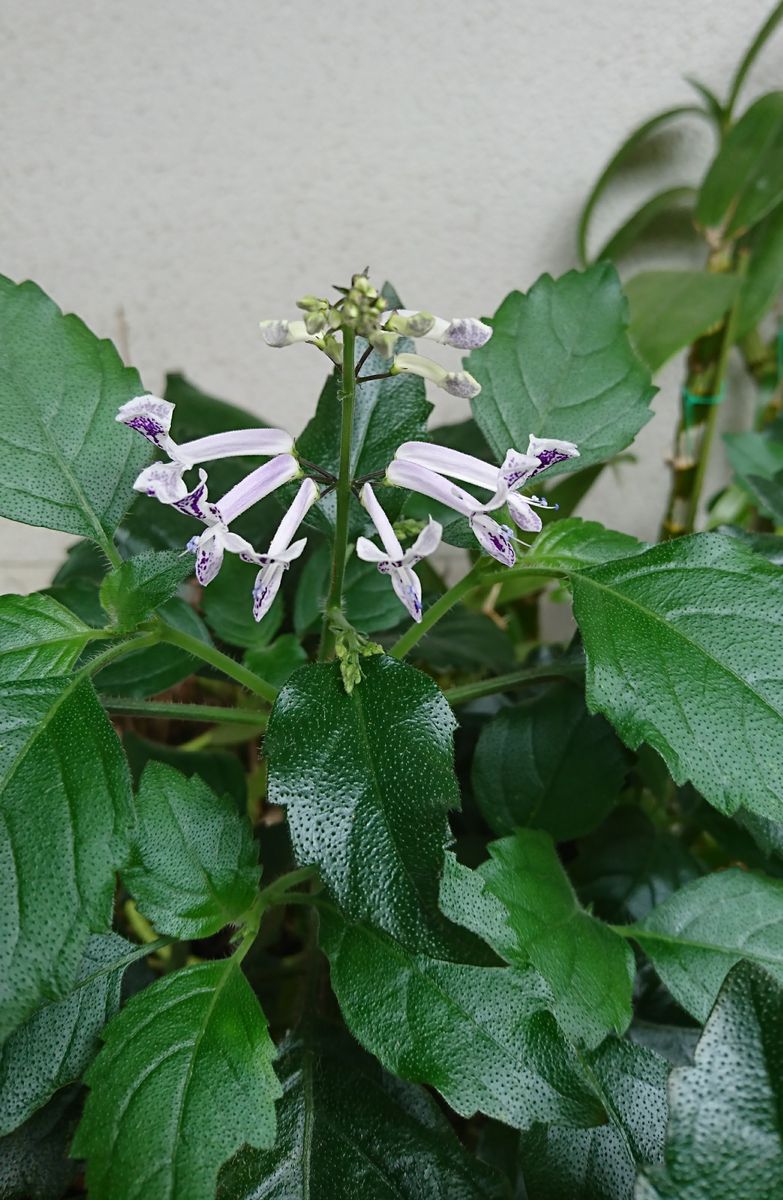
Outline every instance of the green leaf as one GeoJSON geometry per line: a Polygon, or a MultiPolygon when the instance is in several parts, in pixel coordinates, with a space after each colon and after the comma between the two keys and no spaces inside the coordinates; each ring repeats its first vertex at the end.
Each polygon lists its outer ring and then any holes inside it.
{"type": "Polygon", "coordinates": [[[476,802],[490,828],[497,834],[510,833],[518,826],[544,829],[557,841],[584,835],[600,823],[617,801],[627,769],[627,754],[606,721],[588,714],[581,691],[568,683],[559,683],[511,708],[502,709],[481,731],[473,759],[472,784],[476,802]]]}
{"type": "Polygon", "coordinates": [[[254,618],[252,592],[258,566],[244,562],[236,555],[227,555],[219,574],[203,592],[202,604],[205,620],[214,633],[223,641],[233,646],[252,648],[267,645],[278,631],[283,619],[283,607],[282,598],[278,596],[264,619],[258,623],[254,618]]]}
{"type": "Polygon", "coordinates": [[[783,91],[768,93],[756,100],[727,135],[702,184],[696,208],[696,221],[704,228],[722,230],[724,236],[731,237],[753,226],[774,209],[783,199],[783,91]]]}
{"type": "Polygon", "coordinates": [[[692,207],[696,194],[695,188],[679,186],[661,191],[640,205],[615,231],[601,249],[594,257],[594,261],[609,260],[615,262],[634,249],[642,237],[659,231],[671,235],[673,226],[680,235],[687,232],[690,238],[695,239],[692,218],[693,214],[692,207]]]}
{"type": "Polygon", "coordinates": [[[677,784],[689,779],[711,804],[728,815],[741,806],[774,820],[783,819],[783,640],[775,634],[782,622],[783,577],[776,567],[734,539],[706,533],[666,543],[629,558],[573,574],[574,613],[583,636],[587,661],[587,695],[589,708],[606,714],[627,744],[635,749],[645,740],[661,754],[677,784]]]}
{"type": "Polygon", "coordinates": [[[301,1200],[367,1196],[373,1200],[431,1200],[434,1185],[445,1200],[504,1200],[499,1178],[463,1148],[437,1104],[425,1091],[404,1083],[387,1074],[340,1029],[325,1023],[292,1033],[281,1046],[277,1067],[284,1093],[278,1107],[279,1134],[274,1150],[243,1150],[220,1172],[220,1200],[301,1200]]]}
{"type": "Polygon", "coordinates": [[[109,928],[116,871],[126,855],[131,799],[127,768],[119,744],[89,681],[77,676],[5,683],[0,688],[0,812],[4,818],[0,846],[0,893],[5,934],[0,963],[0,1042],[46,1000],[63,996],[76,980],[89,932],[109,928]]]}
{"type": "Polygon", "coordinates": [[[779,981],[783,983],[783,882],[763,875],[733,868],[695,880],[679,890],[627,931],[642,947],[669,991],[683,1008],[699,1021],[706,1019],[728,971],[742,958],[757,963],[779,981]]]}
{"type": "Polygon", "coordinates": [[[667,1064],[656,1054],[625,1041],[610,1038],[586,1057],[593,1077],[604,1099],[608,1117],[607,1123],[592,1129],[579,1130],[565,1127],[536,1125],[520,1139],[521,1158],[528,1200],[630,1200],[638,1165],[660,1162],[662,1157],[667,1111],[666,1087],[668,1071],[667,1064]]]}
{"type": "Polygon", "coordinates": [[[459,794],[453,768],[452,736],[456,723],[446,699],[428,676],[387,656],[363,661],[364,679],[349,696],[344,692],[338,663],[308,665],[294,674],[279,695],[269,720],[265,743],[269,774],[269,802],[286,807],[295,856],[300,865],[316,864],[328,889],[350,917],[372,921],[405,943],[424,949],[441,948],[446,926],[436,907],[444,847],[450,839],[447,811],[459,807],[459,794]]]}
{"type": "MultiPolygon", "coordinates": [[[[379,633],[396,627],[407,617],[389,582],[389,577],[379,572],[374,564],[364,562],[352,554],[346,565],[343,594],[345,614],[351,624],[365,633],[379,633]]],[[[329,546],[322,542],[308,556],[298,581],[294,611],[294,624],[297,632],[302,635],[313,629],[322,618],[329,587],[331,558],[329,546]]]]}
{"type": "Polygon", "coordinates": [[[760,510],[770,516],[777,526],[783,525],[783,469],[770,479],[761,476],[753,475],[748,476],[747,482],[756,498],[760,510]]]}
{"type": "Polygon", "coordinates": [[[740,481],[746,482],[755,475],[771,481],[779,471],[783,470],[783,431],[777,424],[764,430],[730,434],[725,434],[723,438],[731,466],[740,481]]]}
{"type": "Polygon", "coordinates": [[[582,909],[547,834],[534,830],[518,830],[516,835],[489,844],[491,860],[482,870],[486,891],[500,900],[508,912],[508,924],[516,940],[518,963],[530,962],[550,986],[555,1000],[553,1010],[566,1035],[592,1049],[610,1031],[623,1032],[631,1020],[631,991],[634,975],[633,954],[620,936],[582,909]]]}
{"type": "Polygon", "coordinates": [[[741,338],[754,329],[783,290],[783,204],[781,204],[754,230],[750,244],[750,255],[742,287],[736,329],[736,338],[741,338]]]}
{"type": "Polygon", "coordinates": [[[244,1142],[259,1149],[273,1146],[275,1138],[275,1101],[282,1092],[271,1065],[276,1053],[262,1012],[236,958],[198,964],[165,976],[135,996],[105,1029],[105,1045],[85,1077],[91,1089],[72,1150],[73,1156],[87,1158],[87,1184],[91,1200],[135,1200],[142,1195],[153,1200],[213,1200],[219,1168],[244,1142]]]}
{"type": "Polygon", "coordinates": [[[485,614],[458,607],[443,616],[410,653],[416,661],[424,663],[437,671],[462,670],[502,673],[514,667],[514,646],[508,634],[502,630],[485,614]]]}
{"type": "Polygon", "coordinates": [[[64,315],[36,284],[28,282],[18,285],[0,275],[0,327],[4,328],[0,357],[0,410],[3,430],[0,447],[0,514],[15,520],[92,539],[104,548],[111,548],[111,536],[133,498],[132,485],[139,472],[149,460],[149,449],[140,437],[114,421],[119,406],[143,391],[137,372],[124,366],[111,342],[98,339],[75,315],[64,315]]]}
{"type": "Polygon", "coordinates": [[[138,787],[143,771],[149,761],[166,763],[187,777],[198,775],[215,793],[232,795],[239,811],[245,813],[247,805],[247,786],[245,772],[238,758],[223,750],[211,750],[188,751],[171,745],[154,742],[139,736],[129,729],[123,735],[123,745],[126,752],[134,786],[138,787]]]}
{"type": "Polygon", "coordinates": [[[463,1117],[480,1111],[519,1128],[536,1120],[591,1125],[606,1119],[602,1106],[584,1077],[575,1052],[565,1041],[549,1008],[551,995],[536,971],[466,965],[411,952],[383,931],[345,918],[329,905],[321,910],[320,941],[331,962],[331,980],[344,1018],[357,1039],[389,1070],[405,1080],[430,1084],[463,1117]]]}
{"type": "Polygon", "coordinates": [[[718,324],[731,306],[741,286],[739,276],[697,271],[657,270],[640,273],[624,284],[630,308],[630,334],[639,354],[654,373],[679,350],[687,346],[718,324]]]}
{"type": "Polygon", "coordinates": [[[181,373],[173,372],[166,375],[164,397],[176,406],[172,424],[172,436],[179,442],[185,442],[213,434],[241,429],[265,427],[269,424],[250,411],[212,396],[204,392],[181,373]]]}
{"type": "Polygon", "coordinates": [[[636,1186],[635,1200],[755,1200],[776,1200],[783,1192],[783,991],[764,971],[749,964],[740,964],[728,976],[697,1046],[694,1065],[673,1071],[669,1086],[670,1111],[663,1166],[645,1168],[636,1186]]]}
{"type": "Polygon", "coordinates": [[[77,1172],[77,1164],[68,1156],[70,1141],[78,1119],[82,1089],[75,1087],[59,1092],[47,1106],[34,1114],[24,1125],[0,1140],[0,1195],[3,1200],[59,1200],[77,1172]]]}
{"type": "MultiPolygon", "coordinates": [[[[95,675],[96,685],[101,692],[108,695],[144,698],[159,694],[190,676],[198,667],[198,661],[192,655],[178,647],[161,644],[134,652],[106,666],[95,675]]],[[[167,623],[209,644],[210,638],[204,623],[191,607],[182,599],[175,597],[161,606],[159,615],[167,623]]]]}
{"type": "Polygon", "coordinates": [[[614,267],[603,262],[582,273],[572,271],[556,280],[545,274],[526,295],[514,291],[504,300],[493,321],[493,336],[485,346],[469,355],[466,366],[482,386],[482,393],[472,401],[473,416],[500,461],[510,446],[525,451],[531,434],[577,442],[581,456],[550,468],[548,475],[587,467],[609,458],[630,444],[651,416],[648,404],[656,389],[651,387],[648,371],[635,354],[628,338],[626,305],[614,267]]]}
{"type": "Polygon", "coordinates": [[[182,939],[207,937],[241,918],[254,901],[260,876],[257,847],[247,818],[241,815],[231,797],[217,795],[197,775],[189,779],[163,763],[149,763],[143,772],[136,799],[137,822],[130,859],[121,876],[141,911],[158,932],[182,939]]]}
{"type": "Polygon", "coordinates": [[[629,920],[639,920],[684,885],[700,875],[699,867],[678,838],[672,834],[656,830],[649,819],[639,808],[623,805],[593,834],[581,844],[577,858],[569,866],[569,873],[583,903],[605,920],[622,923],[629,920]]]}
{"type": "Polygon", "coordinates": [[[308,662],[308,656],[295,634],[287,633],[279,637],[267,646],[259,647],[249,650],[244,657],[247,666],[276,688],[282,687],[294,671],[308,662]]]}
{"type": "Polygon", "coordinates": [[[181,583],[193,574],[193,557],[164,551],[146,553],[131,559],[109,573],[104,579],[100,588],[101,603],[115,625],[132,630],[164,603],[172,597],[181,583]]]}
{"type": "Polygon", "coordinates": [[[0,681],[37,678],[66,673],[74,664],[92,635],[92,630],[66,608],[49,596],[39,593],[25,596],[7,594],[0,597],[0,681]]]}
{"type": "Polygon", "coordinates": [[[547,570],[571,570],[628,557],[645,549],[646,544],[627,534],[607,529],[598,522],[572,517],[562,520],[557,520],[548,525],[534,541],[530,550],[520,561],[520,567],[547,570]]]}
{"type": "Polygon", "coordinates": [[[0,1135],[8,1133],[23,1123],[59,1089],[80,1079],[98,1049],[99,1035],[106,1022],[119,1008],[122,976],[133,956],[134,947],[114,932],[89,937],[76,981],[63,999],[45,1004],[11,1035],[0,1051],[0,1135]]]}

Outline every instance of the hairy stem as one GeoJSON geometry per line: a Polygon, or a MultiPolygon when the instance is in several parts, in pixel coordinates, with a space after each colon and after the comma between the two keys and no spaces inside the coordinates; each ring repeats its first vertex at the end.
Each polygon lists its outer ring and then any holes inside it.
{"type": "Polygon", "coordinates": [[[330,589],[325,608],[319,658],[324,661],[331,653],[334,646],[334,637],[330,629],[330,611],[342,608],[342,595],[347,549],[351,493],[351,449],[356,382],[354,367],[355,334],[353,330],[344,327],[341,390],[341,423],[339,472],[336,487],[336,517],[330,589]]]}
{"type": "Polygon", "coordinates": [[[267,714],[248,709],[191,703],[163,702],[101,696],[101,702],[108,711],[119,714],[152,718],[162,718],[209,723],[221,723],[260,728],[265,728],[267,721],[267,714]]]}
{"type": "Polygon", "coordinates": [[[160,634],[155,630],[132,637],[128,637],[91,658],[83,669],[85,674],[93,675],[113,661],[134,652],[155,644],[160,641],[160,634]]]}
{"type": "Polygon", "coordinates": [[[508,690],[527,683],[549,678],[557,678],[580,679],[584,673],[583,663],[573,662],[555,662],[546,664],[523,667],[509,673],[447,689],[444,694],[446,698],[452,706],[508,690]]]}
{"type": "Polygon", "coordinates": [[[191,635],[160,622],[158,626],[158,640],[177,646],[222,672],[255,694],[260,696],[271,704],[277,698],[277,689],[245,666],[210,645],[191,635]]]}

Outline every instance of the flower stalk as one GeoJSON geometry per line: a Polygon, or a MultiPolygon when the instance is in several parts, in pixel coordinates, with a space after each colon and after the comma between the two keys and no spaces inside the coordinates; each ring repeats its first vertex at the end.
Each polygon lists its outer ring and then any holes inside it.
{"type": "Polygon", "coordinates": [[[330,625],[330,612],[341,609],[343,584],[346,560],[351,496],[351,447],[356,385],[354,361],[355,353],[355,334],[352,328],[343,326],[343,350],[341,392],[341,425],[339,470],[336,488],[336,516],[331,579],[324,617],[319,656],[319,660],[324,661],[334,651],[334,635],[330,625]]]}

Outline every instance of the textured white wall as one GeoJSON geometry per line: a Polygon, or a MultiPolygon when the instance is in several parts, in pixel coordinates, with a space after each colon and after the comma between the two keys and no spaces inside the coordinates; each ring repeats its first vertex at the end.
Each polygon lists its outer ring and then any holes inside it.
{"type": "MultiPolygon", "coordinates": [[[[491,313],[508,290],[574,266],[574,219],[581,198],[624,132],[656,109],[690,98],[682,75],[692,74],[721,90],[743,47],[769,10],[772,0],[604,0],[452,0],[447,4],[318,2],[284,5],[258,0],[70,0],[0,0],[0,41],[4,100],[0,205],[0,270],[16,279],[31,277],[102,335],[119,337],[125,319],[130,358],[153,391],[167,369],[182,369],[200,386],[298,430],[309,414],[324,371],[318,355],[302,348],[272,353],[259,343],[257,319],[290,313],[296,296],[339,282],[369,262],[375,279],[391,278],[407,303],[453,315],[491,313]]],[[[644,464],[601,483],[589,513],[642,536],[654,536],[664,495],[663,456],[668,446],[679,371],[672,369],[664,377],[654,419],[637,443],[644,464]]],[[[40,586],[46,581],[68,538],[4,525],[5,561],[0,590],[40,586]]],[[[777,38],[751,77],[747,95],[780,81],[783,39],[777,38]]],[[[700,130],[678,137],[679,177],[697,177],[703,160],[700,130]]],[[[458,401],[438,402],[440,416],[451,421],[466,415],[458,401]]]]}

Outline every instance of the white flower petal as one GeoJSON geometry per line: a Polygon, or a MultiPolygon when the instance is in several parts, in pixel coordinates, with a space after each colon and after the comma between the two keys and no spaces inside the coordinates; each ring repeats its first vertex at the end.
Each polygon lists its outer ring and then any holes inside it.
{"type": "Polygon", "coordinates": [[[395,593],[415,622],[420,622],[422,617],[421,584],[416,574],[411,567],[390,565],[389,575],[395,593]]]}
{"type": "Polygon", "coordinates": [[[385,550],[379,548],[371,541],[365,537],[359,536],[356,543],[356,553],[359,558],[364,561],[374,563],[389,562],[389,556],[385,550]]]}
{"type": "Polygon", "coordinates": [[[541,519],[524,497],[512,493],[506,498],[510,514],[515,523],[519,528],[528,532],[539,532],[542,527],[541,519]]]}
{"type": "Polygon", "coordinates": [[[410,565],[435,552],[440,544],[442,536],[442,526],[430,516],[427,524],[417,537],[411,546],[405,553],[402,560],[404,565],[410,565]]]}
{"type": "Polygon", "coordinates": [[[507,567],[512,567],[517,559],[508,528],[500,525],[492,518],[483,513],[476,513],[470,519],[470,524],[473,532],[485,552],[507,567]]]}
{"type": "Polygon", "coordinates": [[[257,576],[253,590],[253,616],[256,621],[260,621],[270,609],[279,590],[285,568],[281,563],[273,562],[264,566],[257,576]]]}
{"type": "Polygon", "coordinates": [[[156,499],[162,503],[170,505],[182,500],[188,495],[188,489],[183,479],[184,467],[181,463],[153,463],[141,472],[134,483],[134,489],[156,499]]]}

